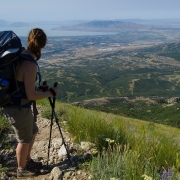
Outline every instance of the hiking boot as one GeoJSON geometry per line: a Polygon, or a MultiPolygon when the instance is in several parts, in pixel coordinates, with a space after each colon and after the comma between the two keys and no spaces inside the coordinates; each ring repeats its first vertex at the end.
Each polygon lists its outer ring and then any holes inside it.
{"type": "Polygon", "coordinates": [[[31,159],[30,160],[26,162],[26,168],[29,169],[42,169],[43,168],[42,163],[43,162],[36,162],[31,159]]]}
{"type": "Polygon", "coordinates": [[[35,172],[27,170],[28,169],[17,169],[17,178],[31,177],[35,176],[37,174],[35,172]]]}

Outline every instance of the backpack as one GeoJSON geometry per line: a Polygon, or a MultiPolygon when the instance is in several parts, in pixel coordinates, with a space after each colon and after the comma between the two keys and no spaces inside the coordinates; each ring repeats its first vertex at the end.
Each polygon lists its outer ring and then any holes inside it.
{"type": "Polygon", "coordinates": [[[25,49],[22,45],[20,38],[12,31],[0,31],[0,107],[3,107],[8,104],[11,100],[12,95],[19,91],[22,87],[18,87],[18,84],[16,83],[16,90],[13,92],[8,94],[9,86],[12,80],[14,80],[16,81],[16,71],[19,64],[23,59],[29,60],[37,64],[35,60],[31,57],[27,55],[28,56],[21,55],[21,52],[25,49]]]}

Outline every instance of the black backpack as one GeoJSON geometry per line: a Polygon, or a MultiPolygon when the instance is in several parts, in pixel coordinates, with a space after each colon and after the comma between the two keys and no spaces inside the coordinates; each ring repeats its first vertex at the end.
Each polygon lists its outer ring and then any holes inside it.
{"type": "Polygon", "coordinates": [[[8,104],[11,100],[11,96],[15,93],[19,91],[22,87],[18,87],[18,83],[16,86],[16,90],[13,92],[8,94],[9,86],[12,80],[16,80],[16,71],[19,64],[23,59],[24,57],[27,61],[28,60],[32,61],[37,64],[35,60],[29,56],[23,57],[24,55],[22,57],[21,52],[26,48],[22,47],[21,39],[12,31],[0,31],[0,107],[3,107],[8,104]]]}

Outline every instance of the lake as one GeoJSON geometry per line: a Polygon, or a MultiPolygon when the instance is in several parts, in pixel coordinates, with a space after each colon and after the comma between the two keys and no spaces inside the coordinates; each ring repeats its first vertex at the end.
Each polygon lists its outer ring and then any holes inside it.
{"type": "Polygon", "coordinates": [[[28,34],[31,29],[37,27],[43,29],[47,35],[48,36],[78,36],[95,35],[102,35],[113,34],[117,34],[113,32],[112,33],[110,32],[94,32],[78,31],[65,31],[57,30],[53,30],[51,29],[58,26],[48,25],[40,25],[38,26],[32,26],[18,27],[6,26],[8,27],[3,26],[5,27],[0,27],[0,31],[11,30],[15,32],[18,36],[26,36],[26,38],[28,34]]]}

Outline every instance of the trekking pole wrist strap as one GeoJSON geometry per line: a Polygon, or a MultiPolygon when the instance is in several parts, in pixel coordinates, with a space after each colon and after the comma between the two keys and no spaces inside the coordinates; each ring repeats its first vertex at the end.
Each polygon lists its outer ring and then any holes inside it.
{"type": "Polygon", "coordinates": [[[53,94],[51,95],[56,96],[56,91],[55,93],[54,89],[50,88],[49,91],[53,94]]]}

